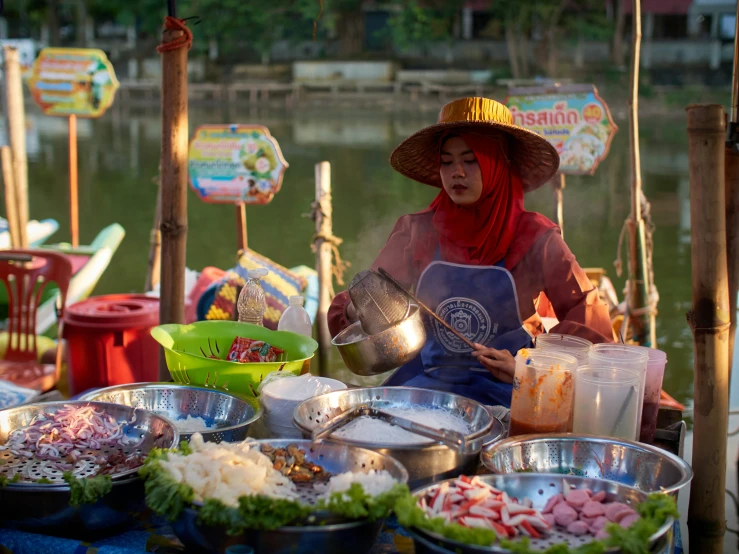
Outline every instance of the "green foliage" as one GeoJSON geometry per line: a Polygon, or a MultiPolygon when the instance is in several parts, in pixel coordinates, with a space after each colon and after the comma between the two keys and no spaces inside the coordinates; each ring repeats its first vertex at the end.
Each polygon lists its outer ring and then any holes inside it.
{"type": "Polygon", "coordinates": [[[85,504],[93,504],[107,494],[112,490],[112,478],[108,475],[101,475],[79,479],[74,476],[71,471],[67,471],[63,473],[64,481],[70,486],[70,506],[79,506],[85,504]]]}

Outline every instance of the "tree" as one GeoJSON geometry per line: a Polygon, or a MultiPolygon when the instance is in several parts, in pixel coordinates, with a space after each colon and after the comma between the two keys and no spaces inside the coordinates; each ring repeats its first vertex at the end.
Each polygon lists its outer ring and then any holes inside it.
{"type": "Polygon", "coordinates": [[[415,46],[424,47],[431,43],[445,42],[447,46],[447,62],[452,62],[453,44],[458,34],[460,13],[465,0],[428,1],[421,3],[415,0],[398,0],[397,10],[388,21],[388,31],[389,37],[396,46],[403,51],[415,46]]]}

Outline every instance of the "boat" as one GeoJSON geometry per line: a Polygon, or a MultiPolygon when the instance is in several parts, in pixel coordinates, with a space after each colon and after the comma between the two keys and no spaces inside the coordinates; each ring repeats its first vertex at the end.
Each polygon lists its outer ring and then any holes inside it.
{"type": "MultiPolygon", "coordinates": [[[[28,222],[26,228],[29,245],[33,247],[37,247],[47,240],[58,230],[59,226],[58,222],[53,219],[45,219],[41,220],[33,220],[28,222]]],[[[7,249],[11,248],[11,241],[8,221],[4,218],[0,218],[0,249],[7,249]]]]}
{"type": "MultiPolygon", "coordinates": [[[[43,245],[39,248],[66,254],[72,264],[73,274],[67,294],[67,305],[73,304],[86,298],[90,295],[110,263],[113,256],[125,236],[125,229],[119,224],[113,223],[100,231],[90,245],[82,245],[74,247],[67,243],[43,245]]],[[[46,293],[43,301],[37,312],[37,334],[45,334],[56,324],[56,293],[52,290],[46,293]]]]}

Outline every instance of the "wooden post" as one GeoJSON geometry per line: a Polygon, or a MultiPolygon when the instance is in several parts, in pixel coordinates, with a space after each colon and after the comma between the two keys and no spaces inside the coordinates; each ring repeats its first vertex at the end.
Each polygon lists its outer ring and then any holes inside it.
{"type": "Polygon", "coordinates": [[[639,137],[638,112],[638,93],[641,38],[641,0],[634,0],[632,38],[631,75],[629,107],[631,170],[631,210],[628,227],[629,233],[629,276],[628,281],[629,319],[628,324],[632,334],[632,339],[643,346],[656,347],[655,311],[651,305],[650,294],[652,287],[648,262],[645,225],[642,216],[642,188],[639,137]]]}
{"type": "Polygon", "coordinates": [[[237,236],[237,242],[239,251],[246,250],[248,249],[247,220],[246,217],[246,206],[243,202],[236,205],[237,236]]]}
{"type": "Polygon", "coordinates": [[[692,105],[687,108],[687,125],[689,148],[692,280],[693,309],[687,316],[694,335],[694,421],[692,465],[694,476],[691,486],[688,523],[690,535],[690,551],[711,554],[723,552],[723,538],[725,531],[725,492],[728,413],[728,362],[729,302],[727,269],[724,171],[725,113],[721,105],[692,105]]]}
{"type": "Polygon", "coordinates": [[[566,185],[566,179],[564,174],[560,173],[551,181],[553,191],[554,203],[554,220],[560,228],[563,237],[563,191],[566,185]]]}
{"type": "Polygon", "coordinates": [[[12,156],[14,180],[16,196],[19,231],[22,248],[28,248],[27,225],[29,218],[26,142],[25,111],[21,75],[19,53],[15,47],[4,46],[5,95],[5,103],[9,142],[12,156]]]}
{"type": "Polygon", "coordinates": [[[319,283],[318,309],[317,313],[319,353],[319,374],[323,376],[327,374],[332,338],[328,327],[327,314],[333,296],[332,251],[332,244],[325,239],[332,236],[331,163],[323,161],[315,165],[316,201],[316,236],[315,243],[316,261],[319,283]]]}
{"type": "Polygon", "coordinates": [[[11,151],[9,146],[3,146],[0,153],[2,166],[2,170],[4,185],[4,191],[6,214],[11,241],[11,246],[15,249],[22,248],[21,242],[18,213],[18,208],[16,194],[15,180],[13,171],[12,156],[11,151]]]}
{"type": "Polygon", "coordinates": [[[69,175],[70,220],[71,238],[71,243],[74,248],[79,247],[79,226],[78,171],[77,136],[77,116],[73,114],[68,117],[68,129],[69,175]]]}
{"type": "MultiPolygon", "coordinates": [[[[174,19],[166,18],[161,48],[162,66],[161,108],[162,112],[161,180],[161,266],[160,323],[184,323],[184,310],[187,220],[187,178],[188,136],[187,72],[188,42],[174,48],[168,47],[167,43],[180,39],[185,31],[173,28],[174,19]]],[[[159,375],[160,380],[168,380],[170,375],[162,356],[160,360],[159,375]]]]}
{"type": "Polygon", "coordinates": [[[725,191],[729,295],[729,301],[731,325],[729,336],[729,382],[730,384],[733,368],[733,359],[737,326],[737,297],[739,293],[739,3],[737,3],[735,22],[735,28],[731,115],[725,151],[725,191]]]}
{"type": "Polygon", "coordinates": [[[726,232],[728,271],[729,308],[731,325],[729,335],[729,382],[733,371],[733,360],[737,327],[737,297],[739,293],[739,152],[737,143],[732,140],[733,144],[725,146],[725,194],[726,232]]]}

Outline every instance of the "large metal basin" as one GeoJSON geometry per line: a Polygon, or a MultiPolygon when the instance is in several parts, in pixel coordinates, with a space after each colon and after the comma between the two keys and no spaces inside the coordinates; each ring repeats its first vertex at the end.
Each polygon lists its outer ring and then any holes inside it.
{"type": "Polygon", "coordinates": [[[380,333],[373,335],[366,335],[362,330],[360,322],[356,322],[345,329],[332,340],[332,344],[336,346],[347,368],[357,375],[364,376],[371,376],[385,373],[402,366],[412,360],[418,355],[426,341],[426,335],[420,311],[417,305],[411,305],[410,315],[404,320],[380,333]]]}
{"type": "Polygon", "coordinates": [[[689,464],[679,457],[659,448],[636,442],[612,438],[569,434],[525,435],[508,438],[486,447],[481,454],[482,462],[490,471],[500,474],[509,474],[524,471],[538,473],[551,473],[570,474],[607,480],[633,487],[648,492],[663,492],[676,496],[679,490],[691,481],[693,472],[689,464]]]}
{"type": "Polygon", "coordinates": [[[370,449],[387,455],[399,461],[409,471],[409,486],[414,487],[476,471],[480,450],[489,440],[488,436],[496,425],[496,420],[482,404],[462,396],[444,392],[410,387],[376,387],[332,392],[309,399],[300,404],[294,412],[294,423],[305,437],[310,437],[314,428],[323,424],[334,417],[359,405],[366,404],[379,409],[391,407],[425,406],[446,409],[463,418],[472,430],[466,437],[467,447],[462,453],[443,444],[430,441],[424,444],[403,445],[393,444],[383,444],[334,438],[326,439],[335,442],[370,449]]]}

